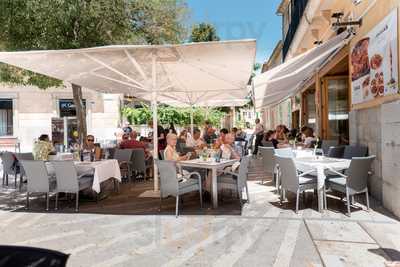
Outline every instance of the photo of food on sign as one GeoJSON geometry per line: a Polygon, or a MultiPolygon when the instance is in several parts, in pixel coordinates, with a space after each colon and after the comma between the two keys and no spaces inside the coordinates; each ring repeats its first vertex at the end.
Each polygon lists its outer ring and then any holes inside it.
{"type": "Polygon", "coordinates": [[[370,72],[369,54],[368,53],[369,38],[365,38],[361,40],[360,40],[353,49],[352,54],[351,52],[352,74],[352,79],[353,81],[359,79],[359,78],[364,76],[370,72]]]}
{"type": "Polygon", "coordinates": [[[357,104],[383,97],[399,93],[398,74],[397,23],[397,11],[394,10],[363,38],[355,42],[351,49],[350,58],[350,62],[352,86],[352,104],[357,104]]]}

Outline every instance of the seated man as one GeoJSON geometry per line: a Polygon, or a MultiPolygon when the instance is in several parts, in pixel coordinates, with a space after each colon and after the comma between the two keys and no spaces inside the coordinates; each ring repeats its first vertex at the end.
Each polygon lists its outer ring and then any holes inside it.
{"type": "Polygon", "coordinates": [[[144,143],[136,140],[137,138],[137,133],[136,131],[132,131],[129,136],[130,138],[129,140],[127,134],[124,134],[123,139],[123,140],[120,145],[120,148],[123,149],[135,149],[140,148],[144,150],[145,154],[145,158],[146,160],[150,158],[151,156],[150,151],[149,151],[144,143]]]}
{"type": "Polygon", "coordinates": [[[51,154],[55,154],[55,150],[52,144],[49,139],[49,137],[47,134],[43,134],[39,137],[38,141],[35,142],[33,149],[34,159],[37,160],[41,160],[46,161],[49,159],[49,155],[51,154]]]}
{"type": "Polygon", "coordinates": [[[193,131],[193,136],[189,135],[188,136],[186,141],[186,145],[187,147],[191,147],[195,149],[202,149],[207,146],[204,141],[201,137],[201,131],[197,128],[196,127],[193,131]]]}

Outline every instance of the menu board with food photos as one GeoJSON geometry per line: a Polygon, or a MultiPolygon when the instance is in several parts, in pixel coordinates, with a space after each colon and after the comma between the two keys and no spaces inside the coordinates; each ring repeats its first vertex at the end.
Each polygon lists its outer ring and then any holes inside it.
{"type": "Polygon", "coordinates": [[[352,96],[352,104],[358,104],[376,99],[381,97],[395,94],[399,94],[398,66],[397,15],[397,9],[395,9],[370,31],[367,36],[358,41],[351,50],[350,58],[351,62],[352,96]]]}

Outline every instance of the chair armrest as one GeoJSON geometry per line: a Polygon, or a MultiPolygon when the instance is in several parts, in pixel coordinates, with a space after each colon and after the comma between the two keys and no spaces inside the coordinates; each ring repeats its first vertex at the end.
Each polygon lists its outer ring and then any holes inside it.
{"type": "Polygon", "coordinates": [[[200,173],[196,172],[191,172],[185,176],[188,178],[191,178],[191,176],[197,176],[197,177],[201,182],[201,177],[200,173]]]}
{"type": "Polygon", "coordinates": [[[78,176],[78,180],[79,179],[85,176],[92,175],[94,174],[94,170],[92,169],[87,171],[86,171],[78,176]]]}
{"type": "Polygon", "coordinates": [[[345,178],[349,177],[347,176],[342,173],[338,172],[335,170],[331,168],[328,168],[328,170],[344,178],[345,178]]]}
{"type": "Polygon", "coordinates": [[[315,173],[315,170],[309,170],[311,171],[304,172],[300,174],[299,173],[299,177],[302,177],[311,173],[315,173]]]}
{"type": "Polygon", "coordinates": [[[225,174],[234,175],[232,176],[237,176],[240,174],[228,171],[224,171],[221,173],[225,174]]]}

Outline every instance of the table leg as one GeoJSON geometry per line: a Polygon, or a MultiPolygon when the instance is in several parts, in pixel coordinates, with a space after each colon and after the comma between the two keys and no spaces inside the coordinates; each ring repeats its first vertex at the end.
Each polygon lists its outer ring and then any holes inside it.
{"type": "Polygon", "coordinates": [[[214,167],[212,170],[212,194],[213,208],[218,208],[218,196],[217,179],[217,171],[214,167]]]}
{"type": "Polygon", "coordinates": [[[318,187],[317,191],[318,195],[318,211],[321,212],[323,211],[324,207],[324,203],[323,188],[325,181],[326,176],[325,178],[324,168],[321,167],[317,168],[318,180],[318,187]]]}

